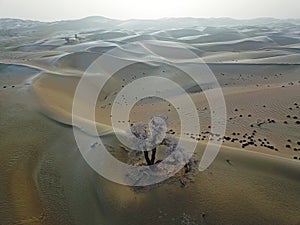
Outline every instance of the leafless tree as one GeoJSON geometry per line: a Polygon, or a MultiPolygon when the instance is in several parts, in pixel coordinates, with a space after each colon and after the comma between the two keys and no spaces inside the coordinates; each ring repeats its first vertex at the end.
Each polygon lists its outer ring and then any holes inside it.
{"type": "Polygon", "coordinates": [[[129,139],[132,145],[132,151],[142,151],[144,155],[146,161],[149,166],[154,164],[157,162],[156,159],[157,147],[162,145],[166,146],[166,153],[170,156],[169,159],[170,162],[186,162],[186,169],[189,162],[189,156],[183,149],[178,146],[178,140],[173,136],[167,134],[167,118],[162,116],[156,116],[151,118],[149,125],[142,123],[138,123],[132,124],[131,129],[129,133],[129,139]],[[151,158],[149,153],[151,150],[151,158]]]}

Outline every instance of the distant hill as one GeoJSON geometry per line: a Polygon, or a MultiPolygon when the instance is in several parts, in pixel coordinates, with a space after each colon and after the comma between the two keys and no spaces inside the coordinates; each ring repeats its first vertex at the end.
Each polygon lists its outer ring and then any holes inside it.
{"type": "Polygon", "coordinates": [[[286,19],[282,20],[273,18],[261,18],[245,20],[240,20],[229,18],[166,18],[155,20],[134,20],[136,19],[122,21],[120,20],[111,19],[99,16],[94,16],[76,20],[67,20],[52,22],[44,22],[16,19],[0,19],[0,30],[7,30],[35,28],[48,30],[49,32],[62,30],[67,31],[95,29],[159,29],[186,28],[206,27],[211,26],[215,27],[218,26],[263,26],[275,24],[289,24],[300,25],[300,19],[286,19]]]}

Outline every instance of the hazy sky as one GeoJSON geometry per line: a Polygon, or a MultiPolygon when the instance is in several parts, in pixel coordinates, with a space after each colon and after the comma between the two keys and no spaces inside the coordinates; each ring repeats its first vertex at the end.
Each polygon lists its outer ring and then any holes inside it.
{"type": "Polygon", "coordinates": [[[46,21],[81,18],[89,16],[99,15],[111,18],[122,19],[138,18],[139,19],[153,19],[165,17],[221,17],[244,18],[269,17],[284,18],[300,18],[300,0],[148,0],[67,0],[0,0],[0,18],[10,17],[15,18],[30,19],[46,21]]]}

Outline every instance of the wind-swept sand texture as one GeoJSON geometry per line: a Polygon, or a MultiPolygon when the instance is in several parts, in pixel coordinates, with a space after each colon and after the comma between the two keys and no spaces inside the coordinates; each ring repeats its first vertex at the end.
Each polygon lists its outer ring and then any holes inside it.
{"type": "MultiPolygon", "coordinates": [[[[6,46],[1,47],[0,63],[0,224],[66,224],[141,225],[170,224],[174,225],[199,224],[257,224],[300,225],[300,220],[300,75],[299,55],[300,51],[299,26],[291,23],[287,26],[275,23],[267,27],[263,25],[231,25],[224,28],[209,26],[196,26],[191,19],[191,26],[178,27],[176,20],[166,30],[159,27],[139,28],[143,22],[102,21],[103,29],[95,28],[97,17],[75,22],[61,22],[67,36],[72,36],[68,44],[60,33],[64,31],[57,23],[50,31],[47,24],[37,25],[38,34],[35,38],[24,35],[8,41],[3,34],[6,46]],[[196,104],[202,131],[198,134],[181,134],[188,140],[198,140],[197,148],[194,156],[195,164],[192,171],[184,176],[176,176],[158,185],[146,188],[131,188],[107,181],[92,170],[83,159],[74,139],[72,128],[72,107],[75,90],[84,72],[94,60],[105,53],[110,54],[121,61],[132,61],[138,58],[138,62],[119,71],[110,79],[98,97],[95,114],[99,134],[112,155],[124,162],[129,162],[128,152],[111,132],[111,106],[118,92],[125,86],[136,79],[153,75],[165,77],[179,83],[190,95],[196,104]],[[149,62],[145,53],[139,49],[125,50],[121,45],[142,40],[174,41],[186,44],[188,48],[206,62],[218,80],[223,90],[227,108],[227,126],[221,151],[211,166],[203,172],[197,171],[198,164],[209,138],[217,138],[216,134],[210,134],[210,109],[203,90],[198,87],[181,71],[169,65],[149,62]],[[112,49],[118,49],[118,55],[113,55],[112,49]],[[80,39],[72,38],[76,32],[80,39]],[[87,24],[91,25],[84,30],[82,26],[87,24]]],[[[167,102],[156,98],[147,98],[135,105],[130,114],[130,123],[141,121],[147,122],[154,115],[168,115],[170,130],[180,137],[180,122],[175,108],[167,102]]],[[[169,42],[158,42],[154,48],[168,50],[169,42]]],[[[89,106],[82,100],[83,109],[89,106]]],[[[92,76],[90,88],[94,88],[92,76]]],[[[144,26],[153,24],[145,21],[144,26]]]]}

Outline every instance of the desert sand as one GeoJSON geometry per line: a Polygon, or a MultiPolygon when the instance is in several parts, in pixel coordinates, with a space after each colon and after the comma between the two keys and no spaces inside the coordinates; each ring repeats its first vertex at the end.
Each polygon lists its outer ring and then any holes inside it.
{"type": "MultiPolygon", "coordinates": [[[[159,26],[149,21],[116,21],[99,18],[89,18],[84,20],[57,23],[49,30],[46,23],[20,30],[20,37],[8,38],[5,33],[1,36],[0,57],[0,224],[66,224],[141,225],[170,224],[174,225],[223,224],[257,224],[300,225],[300,63],[300,50],[299,25],[292,23],[284,26],[276,20],[270,25],[251,22],[227,24],[223,27],[212,26],[208,22],[183,21],[180,28],[176,21],[162,21],[159,26]],[[111,131],[111,108],[117,93],[133,80],[157,74],[177,82],[189,93],[197,108],[202,131],[198,134],[181,134],[179,118],[175,108],[167,102],[160,99],[145,99],[134,106],[130,115],[130,123],[148,121],[154,115],[167,115],[169,123],[168,127],[177,136],[183,135],[186,140],[197,140],[197,147],[193,158],[195,163],[191,172],[183,176],[176,176],[160,184],[145,188],[134,188],[114,183],[100,176],[84,161],[73,136],[72,109],[74,95],[79,81],[91,63],[104,54],[109,54],[121,61],[133,61],[139,57],[139,61],[117,72],[99,95],[95,112],[99,135],[113,156],[124,162],[128,161],[128,153],[111,131]],[[183,43],[206,63],[216,77],[223,91],[227,109],[227,126],[221,150],[213,164],[203,172],[198,171],[197,166],[209,138],[215,138],[210,132],[210,109],[204,91],[196,87],[188,80],[183,72],[169,65],[149,62],[144,52],[138,49],[129,51],[122,47],[127,44],[146,40],[159,40],[158,49],[168,48],[168,42],[183,43]],[[23,31],[38,30],[34,37],[23,31]],[[118,48],[118,56],[109,51],[118,48]]],[[[83,109],[89,106],[82,100],[83,109]]]]}

